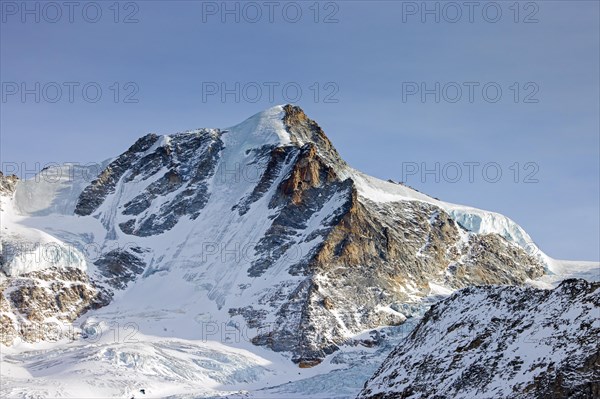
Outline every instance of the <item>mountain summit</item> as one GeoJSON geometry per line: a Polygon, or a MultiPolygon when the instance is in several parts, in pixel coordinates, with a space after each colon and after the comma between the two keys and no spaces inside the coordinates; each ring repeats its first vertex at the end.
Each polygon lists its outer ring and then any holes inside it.
{"type": "Polygon", "coordinates": [[[50,187],[48,182],[25,181],[5,185],[11,189],[2,195],[2,229],[11,233],[3,236],[1,324],[3,344],[11,345],[15,339],[34,340],[29,328],[56,321],[84,323],[81,317],[134,319],[145,334],[193,339],[219,339],[210,325],[249,331],[251,343],[289,354],[291,360],[303,367],[316,365],[342,345],[362,343],[353,338],[360,332],[381,326],[399,325],[412,315],[412,306],[425,296],[473,285],[490,284],[521,285],[551,270],[553,261],[537,250],[526,233],[517,224],[499,214],[439,201],[401,184],[382,181],[352,169],[341,158],[321,128],[298,107],[289,105],[270,108],[229,129],[200,129],[166,136],[149,134],[136,141],[128,150],[104,165],[92,182],[61,181],[50,187]],[[62,256],[58,262],[38,262],[18,243],[41,244],[55,243],[62,256]]]}

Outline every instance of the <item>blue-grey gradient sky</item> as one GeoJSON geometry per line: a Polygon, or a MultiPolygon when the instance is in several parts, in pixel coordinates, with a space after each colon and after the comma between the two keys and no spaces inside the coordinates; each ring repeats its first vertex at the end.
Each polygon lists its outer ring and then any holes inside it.
{"type": "Polygon", "coordinates": [[[593,260],[600,259],[599,182],[600,165],[599,86],[600,13],[598,1],[476,2],[471,8],[464,3],[378,1],[298,2],[236,2],[162,1],[109,2],[79,2],[72,10],[62,1],[50,6],[34,1],[24,3],[2,1],[0,40],[2,95],[0,122],[2,169],[17,162],[22,170],[53,162],[94,162],[118,155],[148,131],[164,134],[200,127],[228,127],[267,107],[296,100],[295,87],[303,90],[296,102],[322,126],[338,150],[352,166],[369,174],[406,183],[440,199],[500,212],[519,222],[546,253],[555,258],[593,260]],[[238,81],[240,86],[239,97],[209,93],[207,89],[235,88],[238,81]],[[438,102],[434,91],[423,98],[409,90],[434,89],[439,81],[438,102]],[[22,98],[22,83],[33,92],[38,81],[40,102],[31,91],[22,98]],[[433,169],[439,163],[439,182],[435,172],[421,176],[421,168],[433,169]],[[473,182],[469,181],[468,162],[480,162],[474,167],[473,182]],[[95,87],[101,87],[102,97],[94,103],[95,87]],[[72,103],[69,98],[68,82],[74,82],[72,103]],[[274,84],[273,98],[269,98],[268,84],[274,84]],[[52,81],[63,87],[60,98],[52,81]],[[503,175],[493,183],[498,166],[503,175]],[[461,167],[462,177],[457,178],[456,164],[461,167]],[[462,88],[462,96],[457,100],[457,86],[462,88]],[[470,102],[468,85],[474,88],[470,102]],[[503,90],[496,102],[495,90],[503,90]],[[256,85],[263,87],[259,97],[256,85]]]}

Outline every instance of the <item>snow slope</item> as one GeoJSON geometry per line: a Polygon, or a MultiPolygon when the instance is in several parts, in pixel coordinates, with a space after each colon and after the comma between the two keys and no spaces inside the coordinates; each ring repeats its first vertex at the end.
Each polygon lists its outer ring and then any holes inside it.
{"type": "Polygon", "coordinates": [[[41,229],[32,228],[21,223],[22,219],[14,208],[15,201],[11,198],[6,196],[0,196],[0,230],[2,234],[0,241],[0,249],[3,259],[0,269],[6,275],[14,277],[24,274],[51,268],[59,268],[63,269],[74,268],[84,270],[88,269],[84,256],[77,248],[67,244],[56,237],[41,229]]]}

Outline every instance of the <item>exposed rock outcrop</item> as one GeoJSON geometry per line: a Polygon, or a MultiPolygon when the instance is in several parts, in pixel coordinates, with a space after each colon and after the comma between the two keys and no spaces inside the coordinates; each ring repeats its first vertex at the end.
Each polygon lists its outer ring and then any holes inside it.
{"type": "Polygon", "coordinates": [[[5,175],[0,171],[0,195],[11,196],[14,192],[16,185],[19,180],[16,175],[5,175]]]}
{"type": "Polygon", "coordinates": [[[15,339],[19,338],[26,342],[54,341],[64,338],[74,339],[74,332],[70,323],[88,310],[104,306],[110,301],[110,297],[107,293],[96,288],[90,281],[85,271],[78,269],[49,269],[42,271],[35,272],[4,280],[0,282],[0,342],[5,345],[11,345],[15,339]]]}

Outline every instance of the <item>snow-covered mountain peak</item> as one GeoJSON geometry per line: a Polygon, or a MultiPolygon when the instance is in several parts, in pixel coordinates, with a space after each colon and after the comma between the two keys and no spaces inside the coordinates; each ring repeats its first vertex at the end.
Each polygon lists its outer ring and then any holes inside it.
{"type": "Polygon", "coordinates": [[[287,132],[283,121],[285,114],[284,105],[277,105],[254,115],[242,122],[234,126],[224,129],[226,135],[224,139],[226,143],[244,143],[245,146],[251,146],[258,148],[267,145],[289,145],[292,141],[289,132],[287,132]]]}
{"type": "MultiPolygon", "coordinates": [[[[16,184],[13,206],[21,212],[8,227],[12,230],[36,228],[80,251],[81,268],[73,261],[66,266],[79,271],[72,276],[60,269],[64,281],[75,281],[87,290],[85,299],[62,317],[69,321],[92,306],[110,305],[94,315],[108,318],[114,311],[140,321],[140,328],[150,334],[164,334],[157,324],[140,316],[140,302],[159,319],[181,318],[171,336],[200,339],[205,320],[257,329],[251,343],[287,353],[301,366],[313,366],[367,329],[400,324],[413,314],[412,305],[442,287],[445,291],[476,284],[521,284],[543,276],[545,264],[524,245],[530,239],[515,223],[498,214],[443,202],[405,186],[370,177],[346,165],[319,125],[297,107],[290,104],[265,110],[228,129],[199,129],[168,135],[149,134],[140,138],[123,153],[103,164],[99,171],[81,170],[77,174],[93,176],[92,181],[25,182],[16,184]],[[169,298],[148,302],[144,298],[169,298]]],[[[5,320],[8,343],[16,338],[21,324],[31,323],[27,316],[16,316],[21,308],[33,305],[10,296],[6,306],[12,318],[5,320]]],[[[40,275],[52,277],[53,264],[35,268],[4,257],[2,270],[18,270],[18,275],[35,285],[40,275]]],[[[54,311],[44,303],[35,304],[50,318],[54,311]]],[[[11,276],[5,288],[24,286],[11,276]]],[[[46,292],[52,298],[61,293],[46,292]]]]}

